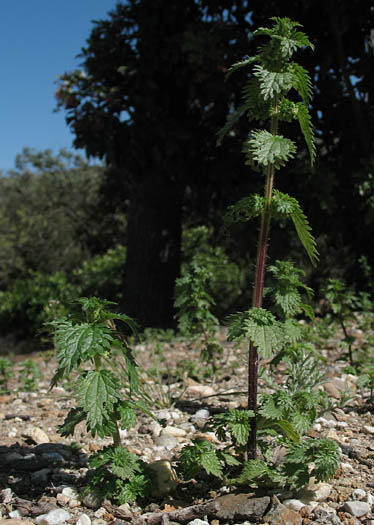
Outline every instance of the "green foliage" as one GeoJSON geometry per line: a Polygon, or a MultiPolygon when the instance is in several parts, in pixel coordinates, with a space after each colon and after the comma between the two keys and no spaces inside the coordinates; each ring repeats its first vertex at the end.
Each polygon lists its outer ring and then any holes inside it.
{"type": "Polygon", "coordinates": [[[201,351],[201,357],[206,363],[211,363],[214,371],[216,370],[216,357],[222,354],[222,348],[215,336],[219,324],[218,319],[211,313],[211,307],[214,303],[213,299],[206,290],[206,283],[211,275],[207,269],[198,265],[194,260],[188,269],[185,270],[183,276],[177,279],[176,284],[176,297],[174,305],[177,310],[178,327],[182,334],[187,335],[192,335],[199,340],[199,347],[201,351]]]}
{"type": "Polygon", "coordinates": [[[39,380],[41,377],[41,372],[39,367],[37,363],[31,358],[25,360],[20,363],[19,380],[22,385],[22,388],[26,391],[37,391],[39,387],[39,380]]]}
{"type": "Polygon", "coordinates": [[[368,389],[370,393],[369,395],[369,399],[372,403],[374,400],[374,367],[369,367],[367,371],[363,374],[359,376],[358,381],[358,388],[359,388],[363,391],[364,389],[368,389]]]}
{"type": "Polygon", "coordinates": [[[140,384],[135,363],[126,340],[120,333],[114,323],[120,321],[132,330],[136,330],[136,324],[128,316],[114,312],[109,309],[114,302],[100,300],[95,297],[81,298],[77,301],[82,308],[75,318],[63,318],[52,321],[58,364],[56,373],[52,380],[51,387],[55,385],[74,370],[80,370],[74,389],[77,407],[70,412],[60,431],[64,435],[72,434],[75,424],[85,419],[87,428],[93,436],[112,436],[116,444],[118,439],[118,423],[127,428],[134,422],[134,410],[141,407],[142,396],[139,388],[140,384]],[[124,374],[126,378],[128,390],[122,391],[124,374]],[[82,370],[82,366],[92,365],[94,368],[82,370]],[[119,367],[122,373],[119,376],[119,367]]]}
{"type": "Polygon", "coordinates": [[[121,276],[125,259],[126,249],[119,244],[102,255],[88,259],[79,267],[72,271],[71,275],[61,272],[48,274],[37,271],[33,271],[25,278],[16,279],[10,283],[6,290],[0,292],[0,325],[3,332],[7,333],[13,331],[23,338],[41,334],[40,327],[56,318],[67,315],[71,302],[81,295],[104,295],[114,300],[120,300],[122,296],[122,281],[121,276]]]}
{"type": "Polygon", "coordinates": [[[251,138],[243,144],[243,151],[246,155],[246,164],[256,167],[258,166],[265,168],[270,164],[274,165],[275,169],[280,169],[291,158],[295,155],[296,147],[292,141],[279,135],[274,135],[265,130],[255,130],[257,131],[252,131],[251,138]]]}
{"type": "Polygon", "coordinates": [[[269,265],[268,270],[272,275],[275,281],[275,285],[266,289],[265,294],[269,294],[274,304],[273,308],[276,314],[282,319],[295,317],[298,314],[303,313],[313,320],[313,310],[310,305],[304,303],[302,299],[302,292],[306,295],[309,300],[313,295],[313,290],[309,287],[300,281],[299,275],[304,276],[305,272],[295,267],[293,263],[289,261],[281,261],[277,260],[274,265],[269,265]]]}
{"type": "Polygon", "coordinates": [[[205,283],[207,293],[211,296],[214,302],[212,305],[212,310],[215,316],[219,318],[232,309],[232,305],[240,299],[245,280],[243,270],[239,267],[238,263],[233,261],[227,254],[223,247],[219,244],[222,240],[213,237],[213,229],[206,226],[199,226],[184,229],[182,233],[182,264],[181,273],[182,277],[190,271],[191,265],[197,265],[205,269],[209,272],[209,276],[205,283]]]}
{"type": "Polygon", "coordinates": [[[217,437],[222,441],[231,440],[235,446],[242,446],[247,443],[250,430],[250,419],[255,416],[254,412],[249,410],[242,410],[230,409],[227,413],[219,414],[213,416],[211,426],[216,433],[217,437]]]}
{"type": "Polygon", "coordinates": [[[8,383],[10,379],[14,376],[13,363],[7,358],[0,356],[0,393],[8,393],[8,383]]]}
{"type": "Polygon", "coordinates": [[[299,489],[307,485],[312,477],[317,481],[325,481],[331,478],[339,465],[340,454],[338,445],[334,440],[322,439],[307,439],[298,443],[286,442],[282,445],[286,448],[286,454],[283,462],[270,465],[266,462],[258,459],[246,461],[240,476],[234,481],[239,484],[247,484],[266,487],[273,486],[284,487],[294,489],[299,489]]]}
{"type": "Polygon", "coordinates": [[[341,328],[344,336],[343,341],[348,348],[348,353],[350,365],[354,367],[353,352],[353,345],[355,341],[355,337],[351,333],[348,326],[349,321],[355,319],[355,315],[354,311],[359,303],[359,299],[354,294],[351,290],[347,290],[342,280],[331,278],[329,278],[326,285],[323,290],[325,298],[341,328]]]}
{"type": "Polygon", "coordinates": [[[90,457],[89,465],[95,469],[90,478],[86,488],[87,493],[95,491],[99,496],[112,499],[120,505],[130,502],[139,497],[145,497],[149,492],[151,484],[151,480],[146,472],[146,465],[133,453],[121,446],[109,446],[102,449],[90,457]]]}
{"type": "Polygon", "coordinates": [[[203,469],[207,474],[211,474],[219,478],[223,478],[222,467],[219,458],[212,444],[208,441],[194,440],[191,445],[185,446],[182,450],[179,456],[180,467],[186,480],[194,479],[199,472],[203,469]]]}
{"type": "Polygon", "coordinates": [[[287,340],[285,336],[284,327],[274,316],[272,313],[262,308],[252,308],[245,312],[240,312],[229,317],[230,324],[228,330],[228,340],[231,341],[246,338],[251,340],[258,350],[262,358],[268,358],[272,356],[275,349],[280,350],[287,340]]]}

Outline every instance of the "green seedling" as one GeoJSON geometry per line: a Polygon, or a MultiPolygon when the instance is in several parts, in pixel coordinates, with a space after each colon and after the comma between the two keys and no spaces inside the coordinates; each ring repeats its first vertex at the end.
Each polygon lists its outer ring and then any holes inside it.
{"type": "Polygon", "coordinates": [[[0,393],[7,393],[9,392],[8,383],[10,379],[14,376],[14,369],[13,371],[14,366],[13,363],[9,359],[4,357],[0,357],[0,393]]]}
{"type": "Polygon", "coordinates": [[[214,373],[217,371],[217,358],[222,355],[223,349],[216,338],[216,334],[219,324],[218,320],[211,311],[214,301],[206,290],[207,286],[207,282],[211,276],[210,272],[205,268],[192,261],[188,270],[185,271],[184,275],[176,280],[176,297],[174,305],[177,310],[178,327],[181,333],[187,336],[192,336],[194,340],[198,342],[201,358],[204,362],[211,365],[214,373]]]}
{"type": "Polygon", "coordinates": [[[350,366],[354,367],[353,350],[353,346],[355,342],[355,337],[351,332],[349,328],[349,322],[355,320],[356,317],[354,312],[357,308],[358,299],[351,290],[347,290],[342,280],[330,278],[327,283],[323,291],[324,296],[332,311],[334,317],[340,325],[344,335],[343,343],[347,346],[350,366]]]}
{"type": "Polygon", "coordinates": [[[358,381],[358,386],[363,392],[364,388],[369,390],[369,400],[370,402],[374,402],[374,367],[372,367],[367,370],[367,372],[359,376],[358,381]]]}
{"type": "Polygon", "coordinates": [[[75,426],[84,421],[87,429],[93,437],[111,437],[113,444],[92,456],[90,464],[95,469],[88,483],[87,489],[98,492],[105,497],[111,497],[122,504],[139,495],[144,495],[148,486],[147,478],[143,473],[143,465],[136,456],[121,446],[120,429],[129,429],[136,424],[138,409],[152,417],[134,359],[130,348],[124,335],[119,331],[117,324],[122,323],[134,333],[137,329],[136,323],[127,315],[115,313],[111,308],[116,304],[93,297],[77,299],[82,311],[75,317],[58,319],[52,322],[57,353],[58,367],[51,383],[51,388],[70,375],[72,371],[79,371],[73,391],[77,406],[70,410],[63,424],[57,430],[63,436],[73,435],[75,426]]]}
{"type": "Polygon", "coordinates": [[[41,377],[41,372],[39,367],[37,363],[32,359],[30,358],[20,363],[19,379],[21,384],[22,384],[23,390],[28,391],[36,391],[38,388],[39,381],[41,377]]]}

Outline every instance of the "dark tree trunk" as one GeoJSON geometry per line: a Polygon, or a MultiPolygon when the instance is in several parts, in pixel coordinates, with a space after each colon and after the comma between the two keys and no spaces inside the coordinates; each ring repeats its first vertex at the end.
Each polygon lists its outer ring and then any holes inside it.
{"type": "Polygon", "coordinates": [[[142,327],[153,327],[164,328],[171,327],[174,321],[173,317],[174,285],[180,271],[182,202],[180,188],[174,183],[162,180],[154,174],[141,184],[136,184],[130,196],[130,206],[128,216],[128,233],[127,256],[125,268],[125,283],[124,310],[138,321],[142,327]]]}

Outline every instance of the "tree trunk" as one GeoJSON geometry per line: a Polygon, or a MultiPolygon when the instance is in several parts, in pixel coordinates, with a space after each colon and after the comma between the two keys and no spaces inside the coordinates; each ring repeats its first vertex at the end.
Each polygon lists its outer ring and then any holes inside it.
{"type": "Polygon", "coordinates": [[[180,188],[173,182],[160,180],[156,173],[142,183],[138,183],[133,187],[130,197],[130,206],[128,214],[128,236],[127,255],[125,267],[125,282],[124,311],[136,319],[140,324],[142,328],[149,327],[165,328],[170,327],[174,324],[173,314],[174,288],[175,280],[179,275],[180,270],[182,201],[180,188]]]}

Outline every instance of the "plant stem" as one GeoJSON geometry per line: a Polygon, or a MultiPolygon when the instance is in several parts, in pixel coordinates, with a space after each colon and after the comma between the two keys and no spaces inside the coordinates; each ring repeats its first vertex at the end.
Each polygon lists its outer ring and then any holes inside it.
{"type": "MultiPolygon", "coordinates": [[[[261,308],[262,306],[266,260],[271,218],[271,203],[273,191],[275,170],[274,165],[270,163],[267,168],[265,191],[265,203],[261,218],[261,224],[258,241],[255,272],[254,285],[252,301],[252,307],[261,308]]],[[[257,410],[258,368],[258,354],[257,349],[251,340],[249,348],[248,371],[248,408],[256,414],[257,410]]],[[[257,438],[256,417],[251,418],[251,428],[247,445],[247,453],[248,459],[256,459],[257,438]]],[[[273,101],[273,110],[270,127],[270,132],[275,135],[278,129],[278,98],[275,94],[273,101]]]]}
{"type": "Polygon", "coordinates": [[[121,440],[119,430],[117,425],[116,427],[116,431],[112,434],[113,442],[114,446],[116,447],[121,445],[121,440]]]}

